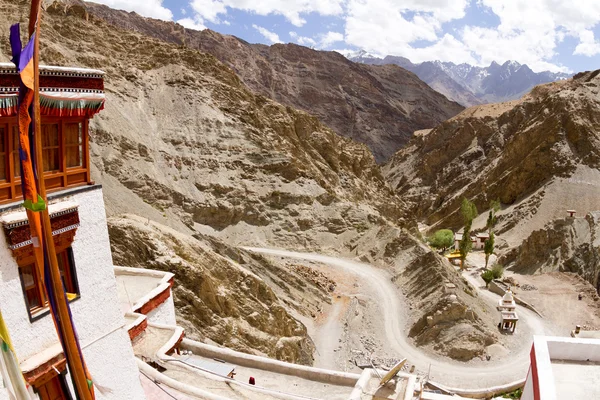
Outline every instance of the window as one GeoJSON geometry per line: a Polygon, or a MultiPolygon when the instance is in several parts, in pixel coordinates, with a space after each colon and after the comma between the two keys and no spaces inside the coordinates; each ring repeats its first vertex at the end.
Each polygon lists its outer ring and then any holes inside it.
{"type": "Polygon", "coordinates": [[[66,383],[64,375],[65,371],[60,374],[56,374],[53,370],[52,372],[54,376],[48,380],[39,385],[36,385],[36,390],[39,396],[40,400],[71,400],[71,395],[66,383]]]}
{"type": "Polygon", "coordinates": [[[13,141],[13,154],[14,176],[16,178],[20,178],[21,174],[20,163],[19,146],[20,147],[18,126],[13,125],[12,129],[13,141]]]}
{"type": "MultiPolygon", "coordinates": [[[[38,276],[37,268],[34,263],[19,267],[19,272],[28,309],[31,317],[33,317],[40,313],[48,304],[46,294],[42,287],[43,277],[38,276]]],[[[70,300],[80,295],[79,290],[74,262],[72,249],[69,247],[61,251],[57,251],[58,264],[63,284],[70,300]]]]}
{"type": "Polygon", "coordinates": [[[44,172],[58,171],[60,170],[59,131],[59,124],[42,124],[42,152],[43,156],[44,172]]]}
{"type": "Polygon", "coordinates": [[[7,158],[8,150],[8,143],[7,132],[6,127],[0,125],[0,181],[4,181],[7,179],[8,169],[8,156],[7,158]]]}
{"type": "MultiPolygon", "coordinates": [[[[92,183],[89,165],[89,127],[88,120],[83,118],[62,118],[44,117],[42,123],[42,149],[43,165],[46,188],[48,192],[92,183]]],[[[0,117],[0,204],[14,202],[22,197],[20,177],[21,178],[19,147],[19,136],[17,118],[0,117]]]]}
{"type": "Polygon", "coordinates": [[[83,146],[82,123],[68,123],[64,125],[65,149],[66,164],[67,168],[79,167],[83,167],[83,146]]]}

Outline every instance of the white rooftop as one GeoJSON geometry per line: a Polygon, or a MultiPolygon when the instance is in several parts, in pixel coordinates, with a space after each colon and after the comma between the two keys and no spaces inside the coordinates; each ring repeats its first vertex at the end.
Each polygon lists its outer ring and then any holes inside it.
{"type": "Polygon", "coordinates": [[[597,362],[552,360],[551,362],[556,392],[556,399],[600,399],[600,363],[597,362]]]}
{"type": "MultiPolygon", "coordinates": [[[[105,75],[105,72],[101,70],[95,69],[84,68],[70,67],[54,66],[40,65],[40,71],[55,72],[73,73],[82,74],[88,74],[105,75]]],[[[0,62],[0,69],[15,69],[15,64],[8,62],[0,62]]]]}

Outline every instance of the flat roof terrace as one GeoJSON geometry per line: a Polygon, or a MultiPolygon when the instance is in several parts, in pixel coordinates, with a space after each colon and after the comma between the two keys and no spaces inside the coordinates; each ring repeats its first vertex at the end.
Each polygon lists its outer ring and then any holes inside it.
{"type": "Polygon", "coordinates": [[[170,289],[174,277],[173,273],[135,268],[119,267],[115,266],[114,268],[117,285],[119,301],[121,305],[121,309],[124,314],[130,311],[146,314],[149,311],[143,309],[150,305],[153,299],[157,298],[170,289]]]}
{"type": "Polygon", "coordinates": [[[600,362],[574,361],[552,360],[551,362],[556,390],[556,399],[600,399],[600,362]]]}

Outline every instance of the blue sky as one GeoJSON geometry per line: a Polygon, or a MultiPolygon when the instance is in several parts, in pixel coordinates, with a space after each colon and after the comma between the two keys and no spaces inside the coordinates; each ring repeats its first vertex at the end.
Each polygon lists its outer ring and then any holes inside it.
{"type": "Polygon", "coordinates": [[[486,66],[493,61],[501,63],[511,59],[529,65],[534,71],[575,72],[600,68],[600,0],[460,0],[92,0],[120,9],[135,11],[144,16],[176,21],[191,29],[209,28],[221,33],[235,35],[249,42],[267,44],[292,42],[320,49],[341,51],[344,55],[361,49],[378,56],[393,55],[404,56],[415,62],[438,60],[486,66]]]}

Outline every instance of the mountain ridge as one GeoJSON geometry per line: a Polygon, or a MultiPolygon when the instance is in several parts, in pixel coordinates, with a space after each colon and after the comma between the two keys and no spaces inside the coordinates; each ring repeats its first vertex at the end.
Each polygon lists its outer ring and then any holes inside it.
{"type": "Polygon", "coordinates": [[[270,46],[259,44],[252,44],[231,35],[223,35],[211,30],[198,31],[187,29],[177,23],[145,18],[133,13],[111,9],[107,6],[75,0],[61,1],[67,7],[79,9],[89,18],[103,20],[112,25],[140,33],[164,41],[211,54],[234,71],[239,78],[254,92],[265,96],[280,103],[309,113],[315,116],[338,134],[367,145],[379,163],[385,162],[410,139],[414,131],[431,128],[462,111],[463,107],[435,91],[412,73],[396,66],[375,66],[353,63],[337,52],[319,51],[294,44],[277,44],[270,46]]]}
{"type": "Polygon", "coordinates": [[[517,99],[528,92],[537,85],[567,79],[572,75],[547,71],[535,73],[526,65],[510,60],[500,64],[494,61],[487,67],[473,66],[465,63],[455,64],[451,62],[429,61],[415,64],[405,57],[387,56],[382,59],[364,52],[359,52],[354,54],[346,54],[350,59],[356,62],[374,65],[394,64],[413,72],[430,86],[447,97],[467,107],[480,104],[508,101],[517,99]]]}

